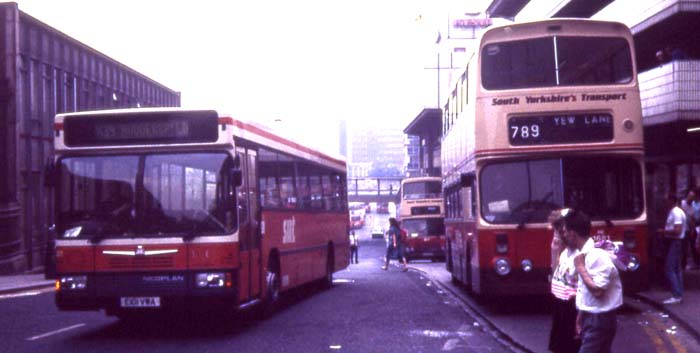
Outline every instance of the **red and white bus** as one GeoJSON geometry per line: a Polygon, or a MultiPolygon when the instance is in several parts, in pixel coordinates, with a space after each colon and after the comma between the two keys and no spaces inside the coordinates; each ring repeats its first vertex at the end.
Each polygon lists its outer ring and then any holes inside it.
{"type": "Polygon", "coordinates": [[[446,228],[448,239],[448,267],[454,280],[479,294],[547,294],[552,232],[548,227],[548,216],[552,210],[564,207],[579,209],[591,216],[594,236],[621,242],[634,257],[622,279],[626,290],[633,291],[647,286],[647,217],[645,209],[642,118],[632,35],[627,27],[621,23],[570,19],[555,19],[491,28],[484,32],[476,52],[458,81],[444,109],[441,153],[446,207],[446,228]]]}
{"type": "Polygon", "coordinates": [[[364,203],[356,202],[350,202],[349,205],[349,219],[350,229],[360,229],[365,226],[366,212],[366,208],[364,203]]]}
{"type": "Polygon", "coordinates": [[[402,179],[398,217],[401,222],[401,226],[407,233],[407,245],[404,250],[407,260],[420,259],[443,260],[445,256],[444,200],[442,194],[442,183],[440,177],[414,177],[402,179]]]}
{"type": "Polygon", "coordinates": [[[262,302],[274,307],[281,292],[319,279],[330,286],[334,272],[348,267],[346,162],[293,142],[259,126],[220,115],[216,111],[168,109],[134,109],[61,114],[55,118],[55,156],[51,170],[55,193],[56,246],[55,255],[57,264],[56,303],[60,310],[105,310],[107,314],[126,316],[154,308],[171,309],[221,306],[239,308],[262,302]]]}

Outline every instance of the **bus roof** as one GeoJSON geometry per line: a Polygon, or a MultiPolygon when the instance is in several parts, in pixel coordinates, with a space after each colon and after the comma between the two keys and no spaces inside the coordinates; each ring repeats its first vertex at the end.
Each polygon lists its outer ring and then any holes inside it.
{"type": "Polygon", "coordinates": [[[632,36],[629,28],[625,25],[619,22],[584,19],[572,18],[564,18],[562,19],[547,19],[538,21],[526,22],[516,22],[488,28],[481,36],[481,45],[495,41],[516,40],[533,36],[541,36],[544,31],[551,33],[551,35],[575,35],[579,36],[583,33],[588,36],[611,36],[615,35],[627,38],[631,40],[632,36]]]}

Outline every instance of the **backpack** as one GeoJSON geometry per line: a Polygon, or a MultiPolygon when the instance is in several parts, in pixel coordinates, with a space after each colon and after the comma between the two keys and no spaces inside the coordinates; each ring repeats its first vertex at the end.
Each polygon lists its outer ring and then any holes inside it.
{"type": "Polygon", "coordinates": [[[407,243],[408,241],[408,235],[405,229],[400,229],[400,242],[403,243],[407,243]]]}

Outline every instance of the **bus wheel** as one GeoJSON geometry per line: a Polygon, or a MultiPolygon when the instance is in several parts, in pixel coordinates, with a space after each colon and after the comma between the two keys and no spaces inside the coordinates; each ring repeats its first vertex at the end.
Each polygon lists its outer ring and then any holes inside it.
{"type": "Polygon", "coordinates": [[[329,247],[326,264],[326,273],[323,282],[323,286],[326,290],[327,289],[331,288],[333,284],[334,264],[334,255],[331,247],[329,245],[329,247]]]}
{"type": "Polygon", "coordinates": [[[266,277],[267,290],[265,302],[264,301],[263,316],[268,317],[276,311],[279,304],[280,297],[281,285],[280,271],[279,266],[275,266],[275,264],[272,266],[268,266],[266,277]]]}

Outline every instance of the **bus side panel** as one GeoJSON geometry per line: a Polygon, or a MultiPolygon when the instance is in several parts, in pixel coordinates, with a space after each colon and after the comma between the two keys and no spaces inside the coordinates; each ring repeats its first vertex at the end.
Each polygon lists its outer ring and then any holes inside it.
{"type": "Polygon", "coordinates": [[[450,243],[450,254],[452,257],[452,269],[453,277],[469,289],[474,285],[473,282],[474,277],[471,273],[474,266],[472,262],[474,261],[473,256],[474,252],[472,243],[474,238],[474,222],[451,222],[446,224],[446,233],[450,243]]]}
{"type": "Polygon", "coordinates": [[[282,290],[286,290],[324,277],[326,272],[326,267],[328,244],[333,244],[334,271],[339,271],[346,268],[349,263],[349,240],[346,234],[347,228],[347,216],[343,213],[322,213],[279,211],[263,211],[264,230],[263,241],[264,261],[268,257],[272,249],[278,249],[280,256],[282,290]]]}
{"type": "Polygon", "coordinates": [[[461,283],[464,283],[463,272],[462,274],[463,265],[460,260],[460,255],[463,251],[463,247],[461,241],[461,232],[459,232],[459,223],[455,222],[445,221],[445,231],[448,244],[447,255],[448,269],[451,273],[453,279],[461,283]]]}

